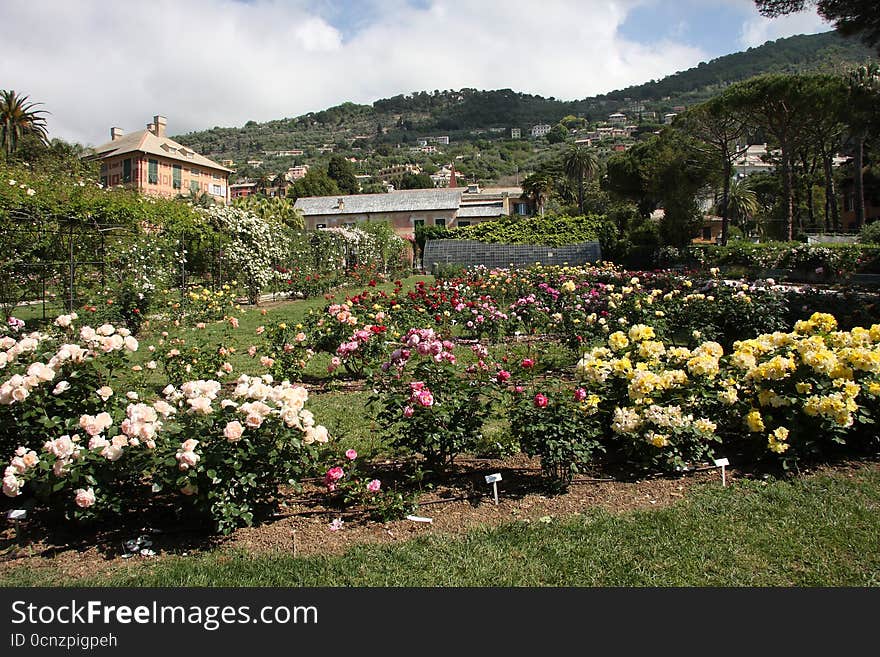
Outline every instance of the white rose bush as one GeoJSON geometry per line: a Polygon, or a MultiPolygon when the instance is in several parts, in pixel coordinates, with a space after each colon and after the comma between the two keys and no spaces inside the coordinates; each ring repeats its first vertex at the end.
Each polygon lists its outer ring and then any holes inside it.
{"type": "Polygon", "coordinates": [[[139,349],[139,343],[125,327],[103,324],[95,328],[79,324],[77,313],[59,316],[51,326],[39,331],[13,333],[0,337],[0,448],[6,454],[20,444],[34,450],[41,446],[47,433],[64,434],[77,430],[77,418],[82,414],[95,414],[106,407],[114,407],[123,402],[114,392],[115,381],[126,365],[128,357],[139,349]]]}
{"type": "Polygon", "coordinates": [[[219,234],[223,235],[229,240],[224,249],[224,259],[227,269],[235,272],[235,276],[245,283],[250,303],[254,304],[258,302],[260,293],[278,274],[278,266],[285,261],[289,248],[289,241],[285,232],[277,221],[262,218],[255,214],[240,208],[229,206],[215,206],[202,210],[209,222],[219,234]]]}
{"type": "Polygon", "coordinates": [[[177,516],[208,522],[224,534],[241,525],[249,525],[278,502],[280,485],[295,484],[302,476],[315,472],[329,433],[305,406],[308,391],[287,381],[275,382],[269,374],[254,378],[242,374],[230,388],[211,378],[166,385],[160,397],[143,390],[127,390],[116,384],[116,374],[130,365],[128,357],[139,349],[138,341],[125,329],[106,324],[96,327],[78,326],[76,314],[60,316],[49,330],[0,337],[0,413],[2,448],[8,459],[3,468],[3,492],[6,497],[34,496],[51,519],[76,521],[107,520],[127,512],[145,513],[167,508],[177,516]]]}

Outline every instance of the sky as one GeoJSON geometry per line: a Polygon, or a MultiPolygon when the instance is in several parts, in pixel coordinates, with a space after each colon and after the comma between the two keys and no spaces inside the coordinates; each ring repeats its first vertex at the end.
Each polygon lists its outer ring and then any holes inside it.
{"type": "Polygon", "coordinates": [[[751,0],[154,0],[150,2],[79,0],[1,0],[0,5],[0,89],[12,89],[46,108],[50,136],[94,146],[109,140],[109,127],[118,126],[130,132],[142,129],[157,113],[167,117],[169,134],[297,116],[349,101],[365,104],[402,93],[465,88],[512,90],[565,100],[579,99],[660,78],[719,56],[788,36],[828,31],[831,27],[811,11],[770,20],[760,16],[751,0]]]}

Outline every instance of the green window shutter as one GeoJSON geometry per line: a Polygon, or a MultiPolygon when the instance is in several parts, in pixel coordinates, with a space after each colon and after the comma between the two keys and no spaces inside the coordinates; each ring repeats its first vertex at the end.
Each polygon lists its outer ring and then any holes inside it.
{"type": "Polygon", "coordinates": [[[132,163],[131,159],[125,159],[123,162],[123,177],[122,179],[123,183],[127,183],[131,182],[132,176],[132,163]]]}
{"type": "Polygon", "coordinates": [[[151,184],[158,184],[159,179],[158,172],[158,160],[150,159],[148,163],[148,182],[151,184]]]}
{"type": "Polygon", "coordinates": [[[199,181],[195,180],[191,180],[190,183],[190,188],[191,192],[196,193],[198,193],[200,188],[199,181]]]}
{"type": "Polygon", "coordinates": [[[181,179],[182,169],[180,165],[173,165],[172,171],[173,173],[173,189],[181,189],[182,184],[181,179]]]}

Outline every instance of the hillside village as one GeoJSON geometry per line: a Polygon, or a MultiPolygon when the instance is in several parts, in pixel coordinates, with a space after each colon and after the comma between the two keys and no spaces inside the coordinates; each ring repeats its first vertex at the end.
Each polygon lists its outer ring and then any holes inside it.
{"type": "MultiPolygon", "coordinates": [[[[344,226],[393,213],[395,228],[400,235],[412,239],[418,226],[462,227],[506,217],[565,211],[574,200],[570,189],[544,195],[536,190],[543,176],[558,176],[559,164],[572,148],[591,152],[603,172],[608,162],[657,136],[687,110],[724,91],[736,78],[767,70],[804,71],[842,70],[847,64],[871,55],[863,46],[832,33],[793,37],[721,58],[669,78],[583,101],[564,102],[505,90],[485,92],[474,90],[421,92],[376,101],[371,107],[349,103],[298,118],[170,137],[166,134],[169,118],[157,114],[146,129],[127,134],[116,126],[110,131],[111,141],[95,148],[103,184],[129,186],[168,196],[202,195],[226,203],[265,198],[289,199],[301,211],[321,206],[320,214],[304,213],[307,227],[344,226]],[[412,208],[413,195],[399,191],[457,189],[461,207],[450,214],[446,195],[421,193],[421,202],[412,208]],[[129,151],[156,155],[156,159],[122,157],[129,151]],[[377,200],[374,206],[353,197],[362,194],[377,200]],[[381,203],[377,195],[392,193],[381,203]],[[312,196],[316,201],[296,200],[312,196]]],[[[770,174],[778,164],[779,150],[761,135],[742,135],[731,167],[738,181],[756,173],[770,174]]],[[[694,242],[718,240],[717,188],[703,192],[700,201],[705,223],[693,235],[694,242]]],[[[853,213],[845,176],[838,182],[842,212],[853,213]]],[[[837,172],[851,157],[844,147],[833,154],[833,167],[837,172]]]]}

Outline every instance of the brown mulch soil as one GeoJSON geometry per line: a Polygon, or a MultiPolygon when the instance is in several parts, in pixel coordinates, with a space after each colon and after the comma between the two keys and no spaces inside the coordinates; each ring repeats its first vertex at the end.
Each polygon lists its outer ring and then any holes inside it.
{"type": "MultiPolygon", "coordinates": [[[[16,545],[14,529],[8,524],[0,533],[0,578],[10,578],[18,567],[51,568],[57,581],[106,573],[133,562],[158,559],[167,554],[192,555],[202,551],[218,549],[241,550],[251,554],[286,552],[297,556],[339,554],[358,544],[389,544],[429,534],[458,535],[479,527],[492,527],[510,521],[537,521],[543,517],[560,518],[599,508],[615,514],[636,509],[662,508],[683,499],[696,484],[721,485],[719,469],[697,470],[677,476],[654,477],[633,481],[616,481],[603,478],[577,477],[566,493],[555,493],[543,487],[538,460],[519,455],[500,459],[462,460],[454,474],[421,495],[416,515],[433,519],[431,523],[402,520],[384,523],[370,520],[365,513],[354,510],[343,511],[325,505],[327,497],[317,483],[307,483],[302,491],[288,493],[278,514],[255,527],[241,528],[227,537],[218,537],[178,524],[143,526],[130,520],[121,526],[88,531],[53,530],[36,525],[32,519],[23,531],[25,546],[16,545]],[[148,535],[157,556],[124,555],[124,541],[148,535]],[[500,503],[496,506],[484,476],[499,471],[504,478],[499,485],[500,503]],[[330,531],[328,523],[337,518],[344,520],[342,530],[330,531]]],[[[728,470],[728,481],[751,475],[728,470]]]]}

